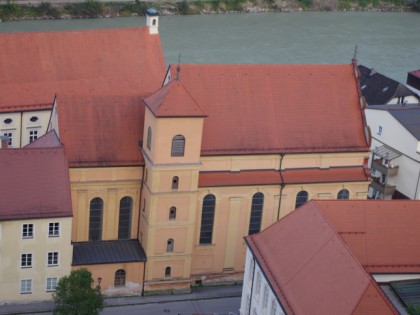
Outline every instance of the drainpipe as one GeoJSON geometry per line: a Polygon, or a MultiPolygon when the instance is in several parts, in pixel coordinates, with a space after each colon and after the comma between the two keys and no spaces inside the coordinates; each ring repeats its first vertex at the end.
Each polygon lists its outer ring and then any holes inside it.
{"type": "Polygon", "coordinates": [[[21,111],[21,119],[20,134],[20,141],[19,148],[22,148],[22,143],[23,127],[23,111],[21,111]]]}
{"type": "Polygon", "coordinates": [[[282,165],[283,159],[285,155],[284,153],[281,153],[280,156],[281,157],[280,162],[279,171],[281,179],[280,190],[279,202],[278,206],[277,217],[277,221],[279,220],[280,216],[280,212],[282,196],[282,192],[285,186],[285,185],[282,174],[281,169],[282,171],[282,165]]]}

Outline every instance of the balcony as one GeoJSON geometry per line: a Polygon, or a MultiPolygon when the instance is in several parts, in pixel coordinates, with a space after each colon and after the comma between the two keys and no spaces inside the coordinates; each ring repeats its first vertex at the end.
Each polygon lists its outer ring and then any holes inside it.
{"type": "Polygon", "coordinates": [[[371,182],[370,186],[381,193],[381,194],[386,195],[391,195],[395,192],[396,186],[385,185],[381,183],[375,181],[371,182]]]}
{"type": "Polygon", "coordinates": [[[374,160],[372,164],[372,169],[376,170],[383,174],[383,175],[392,177],[397,175],[399,166],[397,165],[395,165],[388,167],[382,164],[382,159],[377,159],[379,160],[374,160]]]}

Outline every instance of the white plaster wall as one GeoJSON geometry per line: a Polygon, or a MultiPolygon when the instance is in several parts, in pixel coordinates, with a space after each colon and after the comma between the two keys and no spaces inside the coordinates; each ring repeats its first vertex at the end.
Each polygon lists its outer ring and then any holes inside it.
{"type": "Polygon", "coordinates": [[[420,199],[420,185],[420,155],[417,151],[418,142],[411,133],[408,132],[394,117],[384,110],[370,109],[365,110],[367,122],[372,131],[372,141],[371,150],[384,144],[403,154],[391,162],[399,166],[398,174],[394,177],[387,177],[388,184],[397,186],[397,190],[411,199],[420,199]],[[382,126],[382,133],[378,132],[380,126],[382,126]]]}
{"type": "Polygon", "coordinates": [[[247,248],[243,287],[240,310],[240,315],[282,315],[286,314],[277,299],[268,282],[258,265],[254,260],[251,251],[247,248]],[[267,290],[267,296],[265,299],[265,290],[267,290]]]}

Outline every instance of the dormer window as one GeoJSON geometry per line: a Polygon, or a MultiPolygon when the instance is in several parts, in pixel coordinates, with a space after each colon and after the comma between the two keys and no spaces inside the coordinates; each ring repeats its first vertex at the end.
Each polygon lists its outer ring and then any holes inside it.
{"type": "Polygon", "coordinates": [[[174,157],[180,157],[184,156],[185,142],[185,137],[181,135],[177,135],[173,138],[172,143],[171,156],[174,157]]]}

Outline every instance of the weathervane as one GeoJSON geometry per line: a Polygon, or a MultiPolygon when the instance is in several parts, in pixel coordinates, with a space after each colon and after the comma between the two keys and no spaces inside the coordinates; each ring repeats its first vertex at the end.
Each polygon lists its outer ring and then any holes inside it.
{"type": "Polygon", "coordinates": [[[179,52],[178,59],[178,64],[176,70],[177,71],[175,80],[179,80],[179,74],[181,69],[180,68],[180,54],[179,52]]]}

